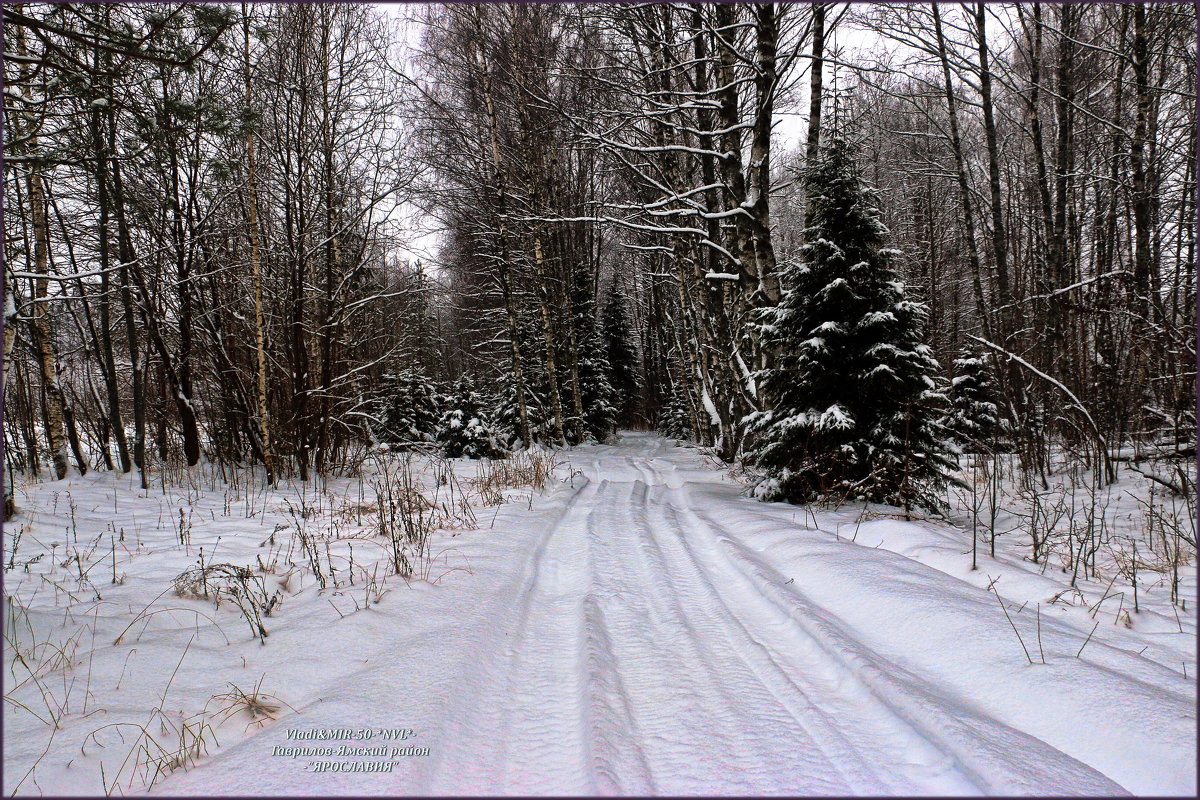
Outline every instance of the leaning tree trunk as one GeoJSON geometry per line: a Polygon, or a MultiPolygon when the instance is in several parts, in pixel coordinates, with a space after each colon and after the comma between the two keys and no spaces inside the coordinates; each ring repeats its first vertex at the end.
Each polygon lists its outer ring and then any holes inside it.
{"type": "Polygon", "coordinates": [[[996,275],[998,298],[1001,310],[998,315],[1001,337],[1013,334],[1012,315],[1012,295],[1009,281],[1008,242],[1004,216],[1004,203],[1001,187],[999,146],[994,111],[989,47],[986,36],[986,9],[984,3],[977,3],[975,12],[976,30],[979,60],[979,83],[987,153],[990,207],[992,224],[992,247],[996,275]]]}
{"type": "Polygon", "coordinates": [[[947,105],[951,143],[955,159],[957,180],[964,223],[966,240],[976,307],[985,338],[992,339],[991,324],[982,281],[982,262],[976,237],[975,219],[965,155],[958,123],[957,101],[953,86],[939,8],[935,2],[931,7],[947,105]]]}

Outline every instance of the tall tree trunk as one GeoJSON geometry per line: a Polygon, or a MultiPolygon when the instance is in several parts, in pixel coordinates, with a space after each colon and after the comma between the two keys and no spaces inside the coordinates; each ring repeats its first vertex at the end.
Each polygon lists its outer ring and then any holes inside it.
{"type": "MultiPolygon", "coordinates": [[[[30,319],[40,367],[40,374],[45,401],[44,418],[52,462],[58,479],[66,478],[69,468],[64,412],[65,403],[58,376],[52,328],[49,316],[48,280],[40,277],[33,280],[33,290],[30,306],[30,319]]],[[[49,232],[46,218],[45,197],[42,179],[35,168],[30,171],[27,181],[34,237],[34,270],[39,276],[48,274],[49,232]]],[[[31,147],[36,147],[36,138],[30,137],[31,147]]]]}
{"type": "MultiPolygon", "coordinates": [[[[704,378],[704,390],[718,410],[725,409],[718,422],[720,442],[728,449],[736,440],[734,415],[727,411],[733,399],[731,363],[736,352],[727,300],[727,281],[710,279],[708,275],[724,273],[717,250],[710,246],[700,247],[690,276],[683,267],[689,262],[683,256],[686,245],[678,240],[673,246],[680,259],[681,312],[690,326],[689,340],[695,352],[692,363],[704,378]],[[691,295],[693,283],[702,295],[698,305],[691,295]],[[714,358],[714,353],[726,353],[728,358],[714,358]]],[[[733,81],[733,55],[725,45],[714,45],[722,51],[717,59],[709,51],[702,4],[693,5],[695,94],[706,98],[712,91],[710,73],[715,70],[719,85],[715,91],[719,100],[718,126],[724,130],[737,124],[738,97],[733,81]]],[[[709,218],[705,220],[707,239],[714,243],[722,241],[721,224],[717,214],[740,205],[744,196],[740,137],[734,132],[722,134],[720,148],[730,156],[719,159],[719,170],[724,189],[708,188],[703,195],[709,218]]],[[[697,107],[698,147],[706,152],[700,155],[701,178],[705,187],[718,186],[718,157],[712,154],[715,149],[713,110],[704,102],[697,107]]],[[[738,270],[739,286],[757,286],[756,271],[749,262],[754,258],[742,220],[735,221],[742,265],[738,270]]],[[[659,73],[659,90],[664,98],[674,93],[662,48],[655,48],[655,71],[659,73]]],[[[716,6],[716,27],[725,29],[735,23],[732,7],[716,6]]],[[[669,171],[677,184],[683,180],[676,156],[667,153],[669,171]]],[[[669,143],[662,126],[656,126],[656,144],[661,147],[669,143]]],[[[709,431],[707,423],[698,430],[709,431]]]]}
{"type": "Polygon", "coordinates": [[[996,272],[997,292],[1001,310],[998,316],[1001,336],[1006,339],[1014,330],[1009,321],[1013,317],[1012,296],[1009,278],[1008,249],[1008,239],[1005,225],[1003,198],[1001,188],[999,147],[995,120],[989,47],[986,34],[986,5],[982,2],[975,5],[975,19],[979,61],[980,90],[988,163],[989,191],[992,228],[992,250],[996,272]]]}
{"type": "MultiPolygon", "coordinates": [[[[46,194],[40,165],[33,161],[29,166],[26,182],[33,233],[33,271],[39,276],[32,281],[32,294],[29,313],[34,342],[37,350],[45,401],[44,416],[48,443],[56,477],[61,480],[66,477],[69,467],[64,416],[65,403],[58,376],[51,321],[49,315],[49,282],[48,277],[50,244],[46,194]]],[[[25,147],[27,153],[37,156],[39,146],[36,120],[30,120],[25,147]]],[[[28,54],[24,28],[17,26],[18,51],[24,56],[28,54]]],[[[31,78],[31,69],[24,63],[21,70],[21,86],[26,85],[31,78]]]]}
{"type": "Polygon", "coordinates": [[[781,298],[776,259],[771,233],[770,210],[771,169],[771,137],[774,118],[774,98],[778,88],[777,57],[780,18],[787,6],[774,3],[754,4],[756,43],[756,70],[755,75],[756,105],[751,146],[750,187],[751,214],[754,234],[753,238],[759,283],[758,305],[776,305],[781,298]]]}
{"type": "MultiPolygon", "coordinates": [[[[1044,25],[1040,3],[1032,3],[1033,29],[1026,31],[1029,47],[1030,85],[1027,101],[1030,120],[1030,130],[1035,159],[1038,205],[1041,225],[1042,245],[1034,256],[1036,273],[1033,280],[1036,296],[1048,295],[1052,290],[1056,276],[1060,270],[1056,260],[1060,251],[1055,241],[1054,216],[1040,107],[1044,25]]],[[[1045,353],[1045,363],[1053,363],[1058,342],[1056,336],[1047,336],[1040,344],[1045,353]]],[[[1034,312],[1050,317],[1052,300],[1040,301],[1034,312]]],[[[1018,6],[1023,22],[1025,12],[1018,6]]]]}
{"type": "Polygon", "coordinates": [[[975,220],[965,156],[959,127],[956,95],[954,89],[938,3],[932,3],[931,8],[947,106],[952,149],[955,159],[957,180],[964,224],[964,236],[966,241],[976,308],[985,337],[992,341],[992,327],[982,280],[982,261],[977,243],[975,220]]]}
{"type": "Polygon", "coordinates": [[[548,391],[552,414],[554,440],[556,444],[565,444],[563,409],[557,375],[556,345],[552,317],[550,311],[549,286],[545,268],[540,232],[535,232],[533,241],[537,283],[537,294],[541,317],[545,349],[545,363],[548,391]]]}
{"type": "MultiPolygon", "coordinates": [[[[825,3],[817,2],[812,5],[812,55],[810,67],[810,93],[806,143],[806,166],[812,168],[816,164],[819,154],[822,113],[826,7],[825,3]]],[[[811,204],[808,204],[805,211],[804,224],[806,229],[811,223],[811,204]]]]}
{"type": "MultiPolygon", "coordinates": [[[[1055,290],[1070,285],[1076,278],[1069,266],[1068,227],[1068,205],[1071,175],[1074,170],[1074,145],[1072,132],[1075,106],[1074,51],[1075,23],[1079,9],[1068,5],[1060,5],[1059,10],[1060,33],[1056,69],[1056,118],[1055,184],[1053,230],[1050,250],[1051,278],[1055,290]]],[[[1069,378],[1076,375],[1071,354],[1072,339],[1070,335],[1069,298],[1066,294],[1055,294],[1050,303],[1049,335],[1055,359],[1049,362],[1050,372],[1069,378]],[[1066,363],[1059,363],[1059,359],[1065,359],[1066,363]]]]}
{"type": "Polygon", "coordinates": [[[107,161],[106,146],[102,130],[101,110],[97,109],[91,113],[92,139],[96,155],[94,172],[95,176],[98,211],[97,233],[100,270],[100,294],[96,301],[99,305],[99,349],[104,368],[108,426],[116,443],[120,470],[126,474],[133,468],[120,404],[119,389],[112,337],[111,308],[111,278],[110,205],[108,193],[107,161]]]}
{"type": "MultiPolygon", "coordinates": [[[[16,338],[16,325],[18,321],[17,308],[14,295],[15,285],[15,278],[11,277],[6,262],[5,269],[4,300],[3,367],[0,377],[0,425],[4,422],[3,414],[6,403],[4,402],[12,373],[13,355],[16,338]]],[[[0,469],[3,473],[4,495],[4,520],[9,520],[16,513],[15,499],[12,491],[13,479],[8,466],[8,460],[4,459],[0,465],[0,469]]]]}
{"type": "Polygon", "coordinates": [[[722,438],[721,456],[727,460],[733,459],[740,447],[741,429],[740,421],[757,403],[757,387],[748,366],[758,360],[757,339],[740,335],[755,305],[754,298],[760,284],[760,270],[755,253],[753,223],[747,207],[748,198],[746,172],[742,159],[742,142],[737,67],[738,55],[731,46],[736,36],[737,16],[734,4],[717,4],[714,10],[718,85],[714,90],[718,103],[718,122],[722,130],[720,138],[722,154],[720,164],[725,193],[726,210],[739,210],[734,219],[735,248],[730,248],[737,258],[737,281],[706,278],[709,297],[707,321],[714,327],[717,352],[724,354],[722,376],[718,383],[722,388],[721,397],[712,398],[728,434],[722,438]],[[744,357],[743,350],[748,347],[752,351],[744,357]]]}
{"type": "MultiPolygon", "coordinates": [[[[100,270],[100,294],[96,301],[99,305],[99,354],[103,364],[108,427],[116,443],[119,466],[123,473],[131,472],[132,464],[120,400],[114,349],[112,338],[111,305],[111,212],[108,185],[108,165],[107,141],[104,135],[104,118],[100,108],[94,108],[89,116],[92,144],[94,151],[94,174],[98,212],[97,225],[97,240],[100,270]]],[[[97,49],[92,63],[97,73],[111,68],[111,57],[97,49]]],[[[106,18],[112,13],[107,7],[102,12],[106,18]]]]}
{"type": "MultiPolygon", "coordinates": [[[[258,213],[255,148],[255,132],[248,122],[246,134],[246,167],[247,215],[246,224],[249,241],[255,328],[257,430],[260,452],[264,465],[267,483],[274,484],[276,477],[270,432],[267,387],[267,372],[258,213]]],[[[242,3],[243,45],[243,75],[246,109],[252,108],[252,92],[250,50],[250,20],[246,3],[242,3]]]]}
{"type": "Polygon", "coordinates": [[[134,310],[135,304],[134,295],[135,289],[131,268],[136,259],[126,218],[123,186],[119,164],[115,154],[116,127],[115,118],[109,105],[108,126],[108,146],[105,151],[109,159],[112,179],[112,196],[117,225],[120,291],[124,314],[132,387],[135,433],[133,453],[134,464],[139,468],[140,484],[143,489],[149,489],[146,456],[146,420],[145,387],[138,332],[134,310]]]}
{"type": "Polygon", "coordinates": [[[736,36],[736,5],[726,3],[716,5],[714,10],[717,59],[717,85],[713,91],[718,103],[718,121],[722,130],[720,136],[722,156],[719,160],[725,191],[726,210],[739,211],[733,218],[737,246],[731,250],[738,262],[734,266],[739,276],[737,284],[738,306],[748,305],[747,300],[758,286],[759,278],[753,245],[750,218],[745,205],[748,198],[746,172],[742,159],[742,146],[743,142],[740,113],[741,107],[737,69],[738,53],[734,51],[731,42],[736,36]]]}
{"type": "Polygon", "coordinates": [[[1145,5],[1138,3],[1132,6],[1134,30],[1132,61],[1134,71],[1136,110],[1134,130],[1130,145],[1130,163],[1133,185],[1132,197],[1134,230],[1134,280],[1141,312],[1147,321],[1154,320],[1151,273],[1152,199],[1150,195],[1145,150],[1147,141],[1151,99],[1149,83],[1150,59],[1147,26],[1147,11],[1145,5]]]}
{"type": "Polygon", "coordinates": [[[532,444],[527,403],[526,388],[520,349],[521,334],[510,270],[509,240],[507,230],[507,202],[505,172],[500,141],[499,122],[495,104],[490,66],[484,52],[484,45],[481,12],[478,6],[474,8],[478,50],[476,54],[480,71],[483,96],[489,131],[490,152],[494,174],[495,208],[494,222],[498,242],[497,277],[504,304],[509,337],[509,358],[518,409],[519,427],[518,433],[524,446],[532,444]]]}
{"type": "Polygon", "coordinates": [[[332,427],[328,423],[332,411],[331,396],[336,356],[337,330],[337,311],[334,296],[337,290],[337,277],[340,273],[342,254],[338,209],[337,182],[335,168],[335,145],[333,137],[330,79],[333,45],[331,31],[337,6],[325,5],[321,7],[320,53],[322,81],[321,86],[321,146],[324,219],[324,267],[319,345],[320,362],[318,396],[319,415],[317,428],[316,459],[319,470],[333,456],[331,439],[332,427]]]}
{"type": "MultiPolygon", "coordinates": [[[[178,151],[178,141],[172,136],[168,147],[171,193],[169,198],[176,263],[176,284],[179,303],[178,318],[178,348],[169,363],[174,379],[174,401],[180,420],[185,463],[190,467],[199,463],[201,452],[199,424],[193,401],[192,370],[193,319],[192,286],[180,194],[178,151]]],[[[164,84],[164,96],[169,96],[164,84]]]]}

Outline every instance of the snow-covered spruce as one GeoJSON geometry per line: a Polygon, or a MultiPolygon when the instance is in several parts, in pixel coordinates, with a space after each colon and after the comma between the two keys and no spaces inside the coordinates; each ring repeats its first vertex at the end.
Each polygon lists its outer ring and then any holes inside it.
{"type": "MultiPolygon", "coordinates": [[[[580,378],[580,390],[583,406],[585,435],[599,442],[607,441],[616,430],[616,421],[618,413],[617,394],[610,382],[608,374],[608,362],[604,357],[603,342],[594,334],[588,338],[581,349],[579,368],[580,378]]],[[[572,440],[571,444],[583,443],[572,440]]]]}
{"type": "Polygon", "coordinates": [[[538,314],[529,308],[518,316],[519,346],[523,371],[524,398],[529,427],[529,442],[522,441],[516,381],[510,369],[506,370],[497,387],[497,402],[494,408],[494,422],[502,440],[511,451],[537,443],[555,443],[554,417],[546,371],[545,341],[539,328],[538,314]]]}
{"type": "Polygon", "coordinates": [[[439,420],[437,440],[447,458],[466,457],[474,459],[502,457],[506,451],[488,413],[491,404],[485,396],[477,389],[469,378],[463,377],[457,382],[446,400],[446,409],[439,420]]]}
{"type": "Polygon", "coordinates": [[[909,299],[889,264],[896,251],[885,247],[886,229],[875,206],[876,192],[866,186],[855,168],[853,147],[843,138],[835,136],[806,176],[813,210],[802,262],[790,265],[780,274],[784,290],[780,305],[764,310],[759,328],[765,344],[774,354],[773,366],[759,376],[768,410],[749,415],[745,421],[752,440],[747,459],[767,476],[755,491],[763,499],[804,503],[821,500],[860,499],[903,506],[940,507],[939,493],[949,480],[949,452],[937,414],[947,398],[935,388],[939,365],[922,339],[926,307],[909,299]]]}
{"type": "Polygon", "coordinates": [[[394,449],[400,449],[433,442],[437,435],[439,419],[438,399],[436,387],[426,376],[414,370],[406,370],[398,374],[385,375],[377,403],[376,422],[372,424],[372,432],[376,440],[394,449]]]}
{"type": "Polygon", "coordinates": [[[666,437],[683,441],[693,440],[694,434],[692,416],[685,393],[686,389],[681,385],[677,385],[671,395],[668,403],[659,413],[657,429],[666,437]]]}
{"type": "Polygon", "coordinates": [[[1000,413],[998,403],[999,394],[995,382],[995,376],[985,355],[965,349],[953,363],[954,376],[950,383],[951,406],[942,421],[954,444],[963,452],[991,452],[1004,447],[1009,429],[1007,421],[1000,413]]]}
{"type": "Polygon", "coordinates": [[[529,382],[526,374],[525,402],[530,430],[531,442],[524,442],[520,436],[520,417],[517,396],[516,381],[509,375],[505,375],[501,380],[496,394],[498,399],[492,414],[495,427],[502,443],[510,450],[518,450],[535,442],[548,440],[551,424],[547,412],[547,402],[536,386],[529,382]]]}
{"type": "Polygon", "coordinates": [[[566,429],[569,444],[575,445],[590,439],[603,442],[615,432],[618,410],[618,398],[610,379],[610,365],[605,341],[596,323],[595,304],[586,283],[577,276],[573,293],[574,318],[572,323],[577,341],[577,364],[580,400],[578,406],[582,411],[582,426],[575,425],[574,414],[573,382],[568,369],[559,382],[565,387],[565,398],[572,418],[566,429]]]}
{"type": "MultiPolygon", "coordinates": [[[[558,386],[563,417],[563,434],[567,444],[574,445],[591,440],[604,442],[616,429],[617,397],[610,380],[606,344],[595,321],[595,306],[581,286],[574,292],[572,329],[577,360],[572,364],[569,354],[561,353],[556,361],[554,373],[558,386]],[[575,397],[576,379],[578,383],[579,401],[575,397]]],[[[523,442],[520,437],[520,417],[516,393],[516,382],[509,373],[499,382],[493,416],[500,439],[512,451],[537,442],[556,444],[557,440],[546,362],[545,341],[537,326],[537,315],[528,314],[521,319],[521,344],[525,401],[531,442],[523,442]]]]}
{"type": "Polygon", "coordinates": [[[618,425],[628,426],[635,420],[641,388],[641,380],[638,369],[638,356],[632,341],[632,331],[625,299],[619,288],[614,284],[610,291],[602,316],[602,331],[607,356],[609,381],[615,393],[618,425]]]}

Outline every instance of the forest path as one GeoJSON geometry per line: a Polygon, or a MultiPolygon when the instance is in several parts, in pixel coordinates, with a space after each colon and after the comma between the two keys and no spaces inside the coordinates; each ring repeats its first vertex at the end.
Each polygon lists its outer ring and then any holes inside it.
{"type": "MultiPolygon", "coordinates": [[[[507,512],[497,527],[453,540],[470,555],[474,574],[415,599],[408,629],[390,628],[356,645],[368,666],[332,678],[322,695],[271,727],[158,787],[158,793],[195,793],[221,775],[223,791],[241,794],[782,794],[799,795],[1044,794],[1109,795],[1186,788],[1196,762],[1180,757],[1194,742],[1194,687],[1175,672],[1096,638],[1083,658],[1073,657],[1091,624],[1042,610],[1038,627],[1048,664],[1028,665],[994,595],[965,579],[880,547],[880,534],[935,531],[935,524],[883,520],[852,542],[855,515],[756,503],[698,453],[649,434],[625,432],[618,445],[582,447],[565,453],[576,473],[548,502],[507,512]],[[263,758],[268,745],[322,745],[285,740],[282,730],[366,725],[412,727],[429,756],[398,759],[390,774],[312,773],[304,759],[263,758]],[[1161,774],[1145,775],[1145,763],[1163,764],[1161,774]]],[[[1016,614],[1027,643],[1034,641],[1032,614],[1016,614]]]]}
{"type": "MultiPolygon", "coordinates": [[[[969,702],[931,686],[854,639],[841,622],[805,594],[803,574],[792,582],[737,543],[728,507],[691,499],[697,480],[712,490],[714,474],[683,458],[661,438],[627,432],[620,444],[575,461],[587,481],[544,535],[533,557],[532,577],[505,626],[505,646],[477,665],[484,679],[457,699],[449,733],[422,788],[434,794],[467,792],[624,794],[771,793],[798,794],[973,794],[992,791],[1034,791],[1050,773],[1059,785],[1083,794],[1121,793],[1119,786],[1050,746],[973,710],[969,702]]],[[[845,565],[840,593],[870,597],[876,579],[845,565]]],[[[876,560],[880,554],[863,549],[859,558],[876,560]]],[[[987,625],[994,625],[995,609],[986,607],[987,625]]]]}

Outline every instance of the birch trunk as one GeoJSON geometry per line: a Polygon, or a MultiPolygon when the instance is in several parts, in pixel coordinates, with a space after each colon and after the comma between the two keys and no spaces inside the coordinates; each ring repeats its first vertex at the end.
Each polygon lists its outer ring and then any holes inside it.
{"type": "MultiPolygon", "coordinates": [[[[256,399],[258,422],[259,449],[263,460],[268,484],[274,484],[276,478],[269,423],[269,408],[267,390],[267,374],[258,215],[254,131],[248,128],[246,135],[247,232],[249,240],[255,327],[256,375],[256,399]]],[[[252,95],[250,61],[249,18],[246,4],[242,2],[243,34],[243,73],[246,107],[251,107],[252,95]]]]}
{"type": "MultiPolygon", "coordinates": [[[[64,416],[64,399],[58,377],[52,328],[48,309],[49,282],[47,278],[49,271],[49,231],[44,183],[37,164],[31,162],[26,179],[27,192],[33,232],[33,271],[39,276],[32,281],[33,289],[29,312],[34,344],[37,351],[44,397],[44,420],[51,457],[56,476],[60,480],[66,477],[69,467],[64,416]]],[[[29,154],[37,154],[39,146],[37,132],[38,121],[30,119],[26,149],[29,154]]],[[[24,56],[28,53],[24,29],[17,26],[18,49],[24,56]]],[[[22,86],[31,78],[31,71],[27,65],[22,65],[22,86]]],[[[6,327],[5,368],[11,356],[6,327]]]]}
{"type": "MultiPolygon", "coordinates": [[[[810,70],[810,82],[809,115],[807,125],[806,154],[806,166],[811,168],[815,165],[819,155],[823,84],[825,27],[826,7],[824,3],[814,3],[812,10],[813,15],[812,32],[812,56],[810,70]]],[[[806,208],[804,223],[806,229],[811,223],[811,203],[806,208]]]]}
{"type": "Polygon", "coordinates": [[[497,262],[497,275],[505,308],[509,339],[509,356],[519,416],[519,435],[523,444],[527,447],[531,444],[531,432],[529,422],[526,392],[520,349],[520,331],[510,272],[508,241],[506,226],[506,205],[505,174],[499,136],[499,126],[489,65],[483,52],[481,11],[475,7],[475,21],[479,37],[477,56],[481,73],[484,104],[489,128],[490,146],[496,196],[496,208],[495,221],[499,250],[497,262]]]}

